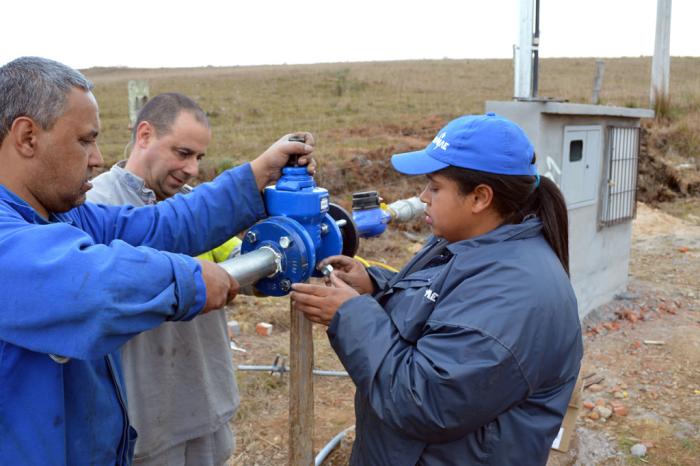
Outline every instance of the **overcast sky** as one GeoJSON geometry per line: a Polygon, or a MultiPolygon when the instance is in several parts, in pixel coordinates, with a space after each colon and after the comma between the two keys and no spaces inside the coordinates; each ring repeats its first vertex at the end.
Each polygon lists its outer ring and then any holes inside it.
{"type": "MultiPolygon", "coordinates": [[[[97,66],[165,67],[238,65],[453,58],[510,58],[518,35],[518,0],[218,0],[157,1],[141,0],[41,0],[29,1],[9,0],[2,3],[2,24],[0,28],[0,64],[22,55],[37,55],[55,59],[77,68],[97,66]]],[[[541,0],[541,57],[605,57],[653,55],[657,0],[541,0]]],[[[671,56],[700,56],[700,0],[673,0],[671,56]]]]}

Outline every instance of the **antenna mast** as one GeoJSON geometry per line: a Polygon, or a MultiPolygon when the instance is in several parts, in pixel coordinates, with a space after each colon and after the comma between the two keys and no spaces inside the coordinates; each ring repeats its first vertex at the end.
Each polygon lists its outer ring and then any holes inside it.
{"type": "Polygon", "coordinates": [[[538,52],[540,31],[539,28],[539,0],[520,0],[519,41],[515,48],[514,65],[515,65],[514,76],[514,98],[526,100],[536,98],[538,93],[538,64],[539,56],[538,52]]]}

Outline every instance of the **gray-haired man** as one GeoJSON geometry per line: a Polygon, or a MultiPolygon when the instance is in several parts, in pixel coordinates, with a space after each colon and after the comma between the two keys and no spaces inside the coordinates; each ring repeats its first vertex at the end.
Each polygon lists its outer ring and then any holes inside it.
{"type": "Polygon", "coordinates": [[[103,163],[96,141],[100,128],[97,105],[90,82],[77,71],[48,59],[24,57],[0,67],[0,297],[0,464],[5,465],[129,465],[136,435],[128,422],[117,349],[129,339],[166,321],[187,320],[222,306],[236,295],[239,285],[214,263],[188,257],[211,249],[265,215],[260,189],[278,177],[290,154],[302,154],[307,162],[312,149],[312,135],[303,134],[308,144],[281,139],[253,161],[230,170],[186,196],[175,196],[156,205],[139,208],[96,205],[84,202],[92,170],[103,163]]]}

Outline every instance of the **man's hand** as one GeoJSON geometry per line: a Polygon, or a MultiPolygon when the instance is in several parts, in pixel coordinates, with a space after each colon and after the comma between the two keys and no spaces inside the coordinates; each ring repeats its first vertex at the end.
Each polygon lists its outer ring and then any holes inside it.
{"type": "Polygon", "coordinates": [[[318,265],[319,269],[330,263],[333,268],[334,274],[344,282],[354,289],[360,294],[368,294],[374,292],[374,284],[369,275],[365,267],[358,261],[349,257],[341,255],[336,255],[324,259],[318,265]]]}
{"type": "Polygon", "coordinates": [[[313,322],[328,326],[340,306],[350,299],[359,295],[353,288],[336,276],[336,272],[332,272],[330,276],[330,286],[324,286],[301,283],[292,284],[293,291],[290,296],[294,304],[294,309],[304,313],[307,319],[313,322]]]}
{"type": "Polygon", "coordinates": [[[239,291],[240,286],[238,282],[225,271],[224,269],[213,262],[203,259],[197,259],[201,265],[202,275],[206,289],[206,301],[201,314],[224,307],[229,302],[235,298],[239,291]]]}
{"type": "Polygon", "coordinates": [[[307,132],[298,132],[283,136],[263,153],[251,162],[252,169],[255,176],[258,187],[261,191],[266,186],[277,180],[281,175],[281,170],[286,164],[290,155],[295,154],[300,155],[299,160],[299,165],[304,165],[308,164],[308,170],[312,175],[315,171],[315,163],[310,155],[314,148],[314,140],[312,135],[307,132]],[[303,138],[304,142],[294,141],[288,140],[294,136],[303,138]]]}

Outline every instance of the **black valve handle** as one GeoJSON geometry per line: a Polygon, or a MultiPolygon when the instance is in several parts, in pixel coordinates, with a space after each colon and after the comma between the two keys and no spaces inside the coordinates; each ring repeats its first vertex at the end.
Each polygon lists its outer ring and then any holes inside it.
{"type": "MultiPolygon", "coordinates": [[[[286,167],[298,167],[300,166],[298,162],[300,154],[290,154],[287,162],[286,167]]],[[[288,140],[292,142],[300,142],[305,143],[305,137],[297,135],[291,135],[288,140]]]]}

